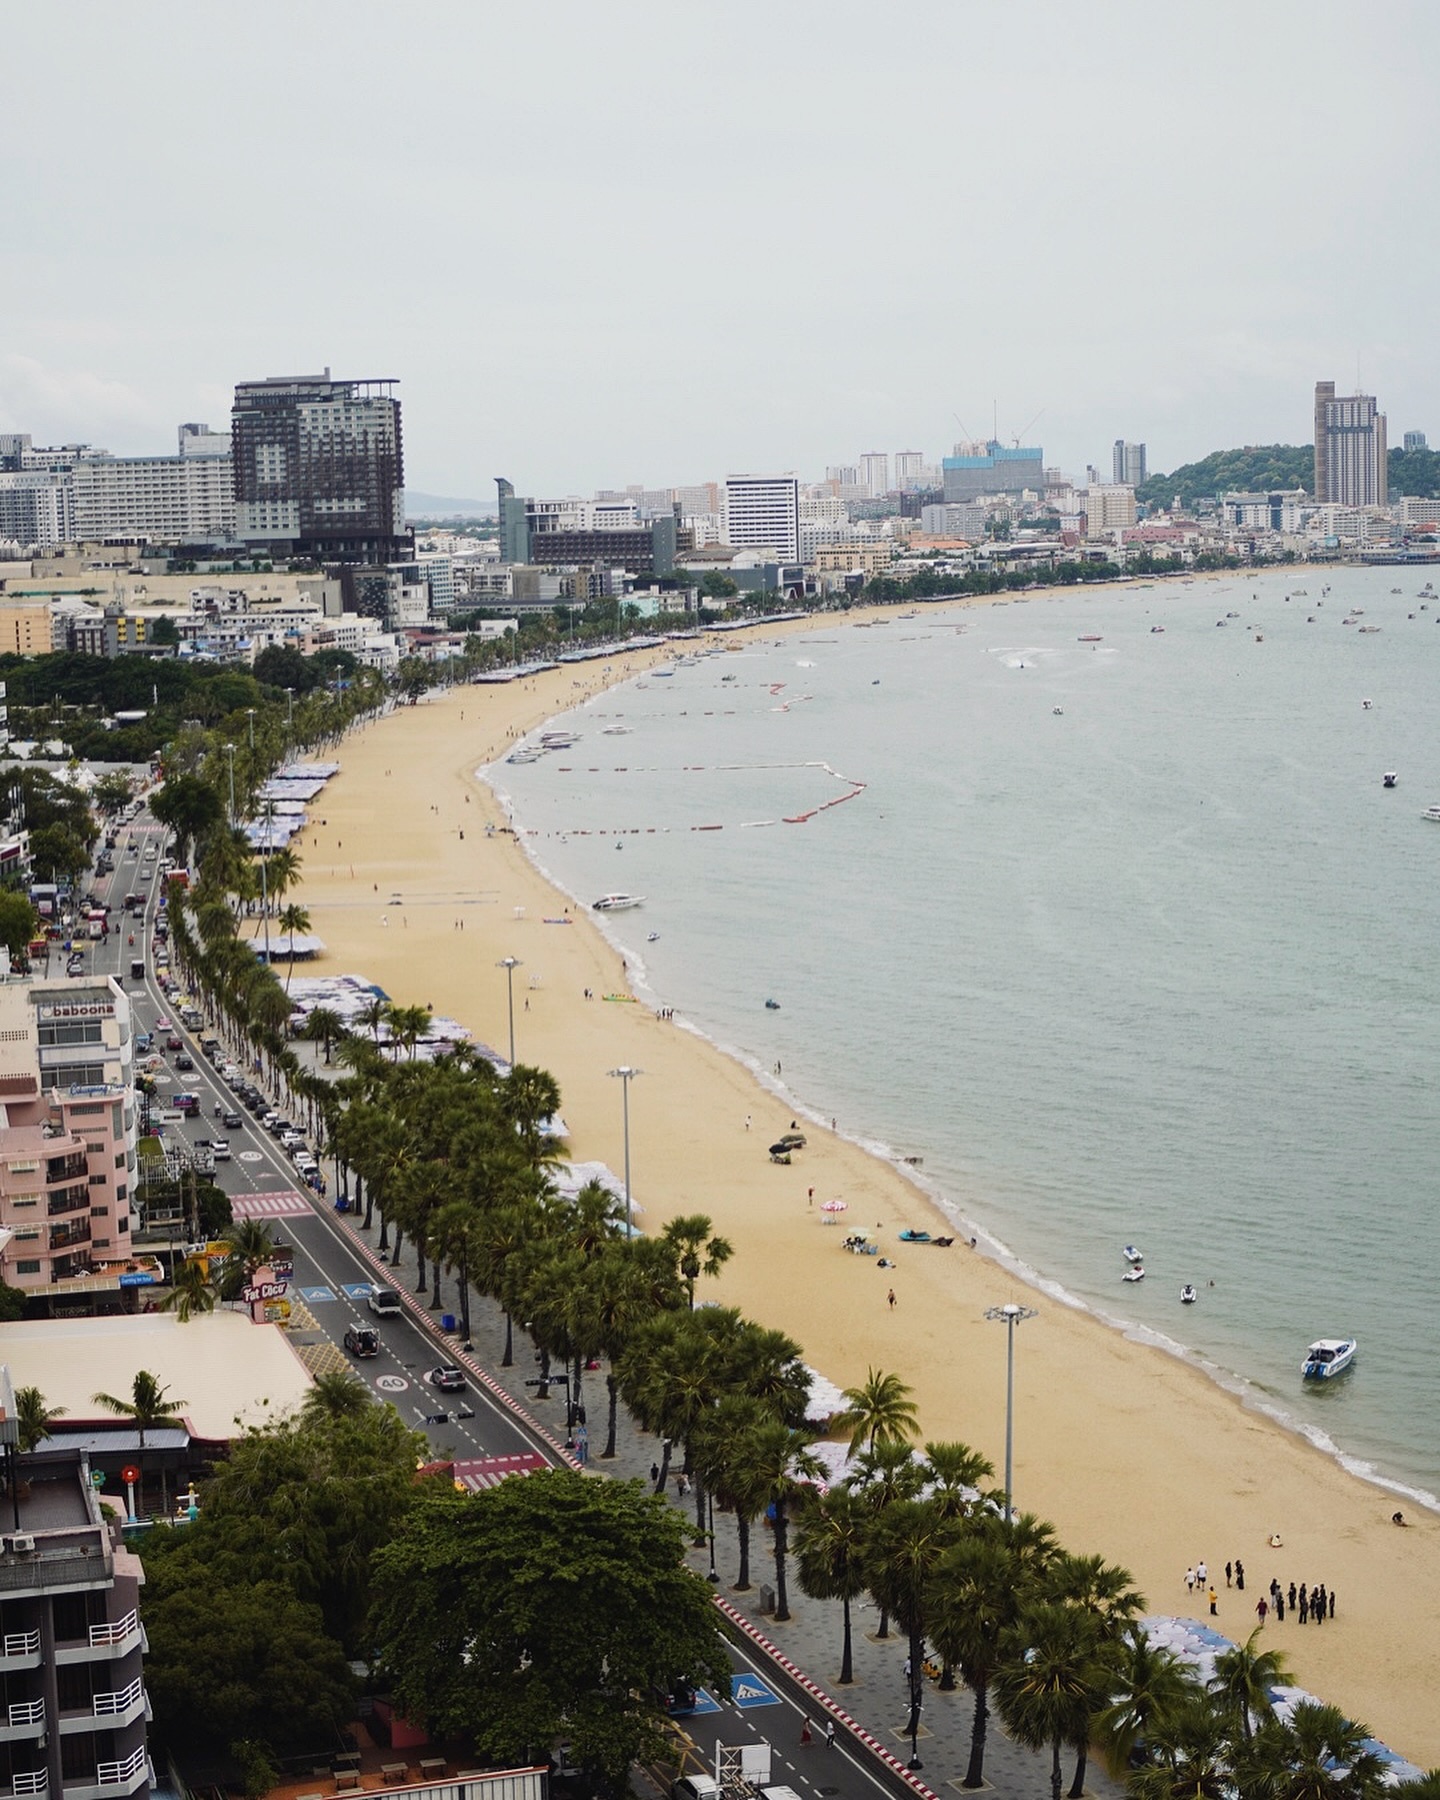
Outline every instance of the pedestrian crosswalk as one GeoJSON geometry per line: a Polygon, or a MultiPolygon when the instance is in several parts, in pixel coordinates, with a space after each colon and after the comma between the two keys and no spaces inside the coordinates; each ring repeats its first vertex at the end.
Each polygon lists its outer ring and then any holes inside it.
{"type": "Polygon", "coordinates": [[[313,1209],[305,1194],[292,1190],[279,1191],[231,1197],[232,1214],[237,1218],[256,1219],[307,1216],[313,1209]]]}

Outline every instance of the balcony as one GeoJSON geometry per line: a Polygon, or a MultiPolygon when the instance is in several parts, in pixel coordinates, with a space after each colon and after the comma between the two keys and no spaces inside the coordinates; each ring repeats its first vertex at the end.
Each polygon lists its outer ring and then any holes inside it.
{"type": "Polygon", "coordinates": [[[65,1781],[63,1789],[65,1800],[112,1800],[135,1792],[152,1779],[148,1757],[143,1744],[126,1758],[98,1763],[93,1781],[74,1779],[65,1781]]]}
{"type": "Polygon", "coordinates": [[[44,1733],[46,1721],[45,1704],[42,1698],[30,1701],[10,1703],[4,1716],[0,1718],[0,1742],[5,1743],[36,1739],[44,1733]]]}
{"type": "Polygon", "coordinates": [[[40,1635],[38,1631],[6,1633],[0,1640],[0,1674],[40,1667],[40,1635]]]}
{"type": "Polygon", "coordinates": [[[113,1580],[113,1563],[108,1543],[98,1530],[69,1539],[51,1539],[47,1546],[37,1552],[0,1552],[0,1596],[106,1586],[113,1580]]]}
{"type": "Polygon", "coordinates": [[[66,1225],[51,1227],[48,1247],[52,1253],[70,1248],[75,1245],[87,1244],[91,1241],[92,1231],[91,1222],[88,1216],[66,1225]]]}
{"type": "Polygon", "coordinates": [[[72,1641],[57,1643],[55,1657],[56,1663],[70,1663],[117,1660],[137,1648],[147,1652],[148,1645],[138,1612],[133,1610],[120,1619],[90,1626],[87,1642],[72,1641]]]}
{"type": "Polygon", "coordinates": [[[124,1689],[94,1694],[90,1709],[66,1709],[61,1712],[59,1726],[61,1733],[89,1732],[98,1729],[115,1729],[149,1717],[150,1709],[141,1678],[137,1676],[124,1689]]]}
{"type": "Polygon", "coordinates": [[[47,1186],[66,1181],[83,1180],[87,1173],[87,1159],[83,1153],[77,1152],[66,1156],[47,1159],[45,1169],[45,1182],[47,1186]]]}
{"type": "Polygon", "coordinates": [[[46,1768],[31,1771],[15,1771],[9,1789],[0,1788],[0,1796],[11,1795],[16,1797],[31,1796],[46,1793],[48,1786],[48,1772],[46,1768]]]}
{"type": "Polygon", "coordinates": [[[81,1210],[89,1206],[89,1182],[88,1177],[84,1189],[77,1186],[64,1189],[51,1194],[47,1198],[47,1215],[52,1218],[81,1210]]]}

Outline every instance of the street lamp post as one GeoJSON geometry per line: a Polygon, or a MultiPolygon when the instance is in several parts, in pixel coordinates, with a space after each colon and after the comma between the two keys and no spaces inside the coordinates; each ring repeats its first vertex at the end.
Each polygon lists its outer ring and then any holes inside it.
{"type": "Polygon", "coordinates": [[[711,1583],[718,1583],[718,1574],[716,1566],[715,1550],[714,1506],[713,1493],[707,1489],[709,1556],[709,1566],[707,1578],[711,1583]]]}
{"type": "Polygon", "coordinates": [[[987,1320],[1004,1322],[1007,1327],[1007,1356],[1005,1476],[1006,1523],[1013,1521],[1013,1386],[1015,1329],[1020,1323],[1038,1316],[1036,1310],[1013,1302],[987,1309],[985,1316],[987,1320]]]}
{"type": "Polygon", "coordinates": [[[516,967],[522,966],[521,961],[511,954],[499,960],[496,966],[504,968],[507,974],[508,1019],[509,1027],[509,1061],[512,1069],[515,1063],[515,1039],[513,993],[513,974],[516,967]]]}
{"type": "Polygon", "coordinates": [[[623,1099],[624,1185],[624,1193],[626,1216],[626,1239],[633,1237],[631,1199],[631,1180],[628,1102],[628,1091],[630,1083],[634,1078],[643,1073],[640,1069],[625,1065],[608,1070],[610,1076],[621,1080],[623,1099]]]}
{"type": "Polygon", "coordinates": [[[287,734],[286,745],[288,754],[293,736],[293,687],[286,687],[284,691],[287,698],[287,734]]]}
{"type": "Polygon", "coordinates": [[[246,709],[248,719],[249,741],[249,747],[253,755],[255,746],[254,733],[254,720],[256,709],[252,707],[246,709]]]}
{"type": "Polygon", "coordinates": [[[236,820],[234,776],[234,759],[236,746],[232,743],[226,743],[224,747],[229,763],[229,822],[233,830],[236,820]]]}

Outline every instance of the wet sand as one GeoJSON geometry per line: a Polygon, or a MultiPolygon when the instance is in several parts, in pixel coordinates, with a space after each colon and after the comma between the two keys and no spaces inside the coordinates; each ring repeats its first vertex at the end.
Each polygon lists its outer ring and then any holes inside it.
{"type": "Polygon", "coordinates": [[[627,1001],[622,966],[589,917],[538,877],[476,771],[527,730],[663,653],[639,653],[506,685],[468,687],[399,711],[345,740],[341,773],[314,804],[303,840],[303,901],[327,950],[316,971],[362,973],[402,1004],[429,1003],[502,1052],[507,1050],[506,977],[497,960],[513,954],[517,1058],[550,1069],[560,1083],[572,1157],[623,1169],[621,1084],[606,1072],[622,1064],[645,1071],[630,1084],[631,1179],[645,1229],[681,1212],[707,1212],[738,1252],[708,1293],[796,1336],[810,1363],[842,1386],[862,1381],[869,1365],[899,1372],[914,1388],[926,1437],[969,1441],[1004,1470],[1005,1332],[984,1310],[1015,1299],[1039,1311],[1016,1335],[1015,1503],[1054,1521],[1068,1549],[1102,1554],[1132,1570],[1153,1611],[1209,1618],[1205,1600],[1187,1595],[1183,1572],[1203,1557],[1218,1591],[1218,1630],[1243,1640],[1270,1579],[1324,1584],[1337,1595],[1336,1618],[1324,1626],[1267,1623],[1264,1640],[1287,1655],[1296,1679],[1426,1767],[1440,1760],[1440,1518],[1357,1478],[1172,1357],[1133,1343],[1085,1314],[1033,1291],[959,1241],[949,1250],[895,1242],[901,1227],[947,1228],[925,1197],[892,1168],[827,1129],[809,1128],[810,1144],[789,1168],[770,1163],[765,1149],[799,1112],[690,1030],[627,1001]],[[892,1270],[841,1249],[846,1229],[878,1227],[892,1270]],[[1245,1563],[1246,1592],[1225,1588],[1224,1564],[1245,1563]],[[849,1203],[839,1225],[826,1225],[820,1203],[834,1197],[849,1203]],[[1399,1504],[1411,1528],[1390,1524],[1399,1504]]]}

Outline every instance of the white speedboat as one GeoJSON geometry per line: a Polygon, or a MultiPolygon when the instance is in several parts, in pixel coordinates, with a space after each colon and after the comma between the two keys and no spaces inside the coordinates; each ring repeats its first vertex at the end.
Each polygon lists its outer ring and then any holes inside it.
{"type": "Polygon", "coordinates": [[[1433,822],[1440,822],[1440,805],[1435,805],[1425,809],[1421,816],[1424,819],[1433,822]]]}
{"type": "Polygon", "coordinates": [[[1309,1346],[1301,1369],[1302,1377],[1309,1379],[1330,1379],[1350,1367],[1357,1353],[1357,1341],[1353,1338],[1318,1340],[1309,1346]]]}
{"type": "Polygon", "coordinates": [[[1127,1244],[1122,1251],[1122,1255],[1127,1262],[1133,1265],[1143,1262],[1143,1254],[1140,1249],[1132,1244],[1127,1244]]]}
{"type": "Polygon", "coordinates": [[[1385,771],[1382,778],[1383,786],[1387,789],[1392,789],[1396,787],[1398,782],[1398,773],[1395,771],[1385,771]]]}
{"type": "Polygon", "coordinates": [[[599,911],[626,910],[634,908],[643,904],[644,897],[621,893],[613,893],[602,896],[593,903],[592,909],[599,911]]]}
{"type": "Polygon", "coordinates": [[[1197,1292],[1193,1285],[1185,1284],[1180,1291],[1180,1300],[1183,1305],[1193,1305],[1197,1298],[1197,1292]]]}
{"type": "Polygon", "coordinates": [[[1126,1270],[1122,1277],[1122,1281],[1129,1283],[1135,1283],[1145,1279],[1145,1270],[1141,1264],[1135,1263],[1126,1270]]]}

